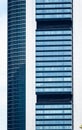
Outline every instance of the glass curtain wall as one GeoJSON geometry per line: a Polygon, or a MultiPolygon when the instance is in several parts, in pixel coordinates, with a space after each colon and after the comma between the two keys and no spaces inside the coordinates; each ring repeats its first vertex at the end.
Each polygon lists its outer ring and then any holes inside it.
{"type": "Polygon", "coordinates": [[[26,28],[26,0],[8,0],[8,113],[7,111],[8,115],[8,124],[7,129],[10,130],[25,130],[25,118],[26,112],[25,103],[26,105],[25,92],[26,87],[25,85],[26,75],[25,77],[26,69],[26,65],[25,60],[26,62],[26,28]]]}
{"type": "Polygon", "coordinates": [[[37,24],[36,35],[36,93],[37,97],[36,110],[36,130],[65,130],[73,130],[73,48],[72,23],[72,0],[36,0],[36,20],[37,24]]]}

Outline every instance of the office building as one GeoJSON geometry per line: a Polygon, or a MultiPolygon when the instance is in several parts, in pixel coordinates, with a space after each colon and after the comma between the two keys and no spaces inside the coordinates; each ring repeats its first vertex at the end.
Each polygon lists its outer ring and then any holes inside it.
{"type": "Polygon", "coordinates": [[[71,0],[36,0],[36,20],[37,24],[36,35],[36,94],[37,98],[36,109],[36,130],[73,130],[73,1],[71,0]]]}
{"type": "Polygon", "coordinates": [[[7,129],[10,130],[26,130],[26,0],[8,0],[8,97],[7,118],[7,129]]]}

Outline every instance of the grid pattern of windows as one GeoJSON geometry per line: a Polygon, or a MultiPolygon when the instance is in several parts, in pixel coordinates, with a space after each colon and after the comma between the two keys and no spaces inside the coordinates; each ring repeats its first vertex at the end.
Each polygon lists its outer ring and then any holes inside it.
{"type": "Polygon", "coordinates": [[[25,79],[26,67],[25,63],[26,55],[26,48],[25,50],[26,44],[26,25],[26,0],[8,0],[8,130],[25,130],[25,114],[26,116],[25,109],[25,79]]]}
{"type": "Polygon", "coordinates": [[[50,19],[52,18],[55,19],[53,18],[59,19],[57,18],[61,19],[59,18],[70,19],[71,18],[72,20],[72,0],[43,0],[45,1],[41,0],[43,1],[39,0],[36,0],[36,18],[39,19],[48,19],[46,18],[50,19]]]}
{"type": "Polygon", "coordinates": [[[36,36],[36,93],[37,97],[36,110],[36,130],[73,130],[73,55],[72,34],[72,0],[36,0],[36,19],[37,23],[36,36]]]}
{"type": "Polygon", "coordinates": [[[36,130],[56,130],[54,129],[59,130],[69,130],[67,129],[71,130],[72,128],[72,104],[70,103],[58,103],[56,104],[37,104],[36,107],[36,130]]]}
{"type": "Polygon", "coordinates": [[[37,30],[36,35],[36,92],[65,92],[71,92],[72,90],[72,31],[70,30],[52,30],[48,31],[42,30],[37,30]]]}

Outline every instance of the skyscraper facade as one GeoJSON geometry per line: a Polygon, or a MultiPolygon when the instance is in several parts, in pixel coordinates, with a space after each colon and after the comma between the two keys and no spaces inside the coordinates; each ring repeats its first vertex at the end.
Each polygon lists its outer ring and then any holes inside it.
{"type": "Polygon", "coordinates": [[[73,130],[73,4],[72,0],[36,0],[36,20],[37,24],[36,35],[36,93],[37,97],[36,110],[36,130],[73,130]]]}
{"type": "Polygon", "coordinates": [[[7,120],[7,129],[10,130],[25,130],[26,124],[25,125],[26,121],[26,0],[8,0],[8,100],[7,115],[8,113],[7,120]]]}

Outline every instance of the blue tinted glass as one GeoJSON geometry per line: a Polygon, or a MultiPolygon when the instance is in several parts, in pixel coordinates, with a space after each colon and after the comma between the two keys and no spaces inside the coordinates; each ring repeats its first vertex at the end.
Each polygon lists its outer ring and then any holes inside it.
{"type": "Polygon", "coordinates": [[[60,3],[62,2],[63,3],[67,2],[65,3],[70,2],[72,2],[72,0],[36,0],[36,3],[57,3],[55,2],[60,3]]]}
{"type": "Polygon", "coordinates": [[[8,0],[8,106],[8,112],[7,116],[8,115],[7,119],[8,127],[7,129],[10,130],[26,130],[25,125],[26,119],[25,114],[26,116],[25,97],[25,77],[26,69],[25,60],[26,54],[25,50],[26,40],[26,6],[26,0],[20,0],[20,2],[16,0],[8,0]]]}

